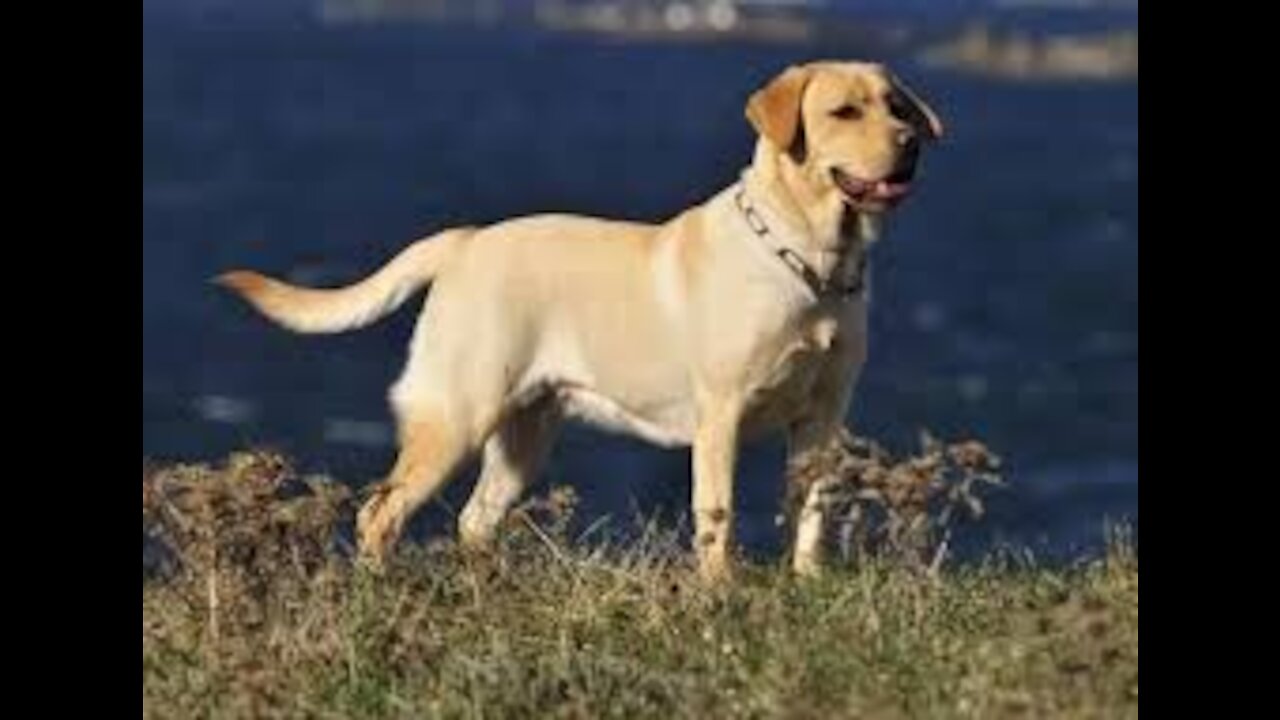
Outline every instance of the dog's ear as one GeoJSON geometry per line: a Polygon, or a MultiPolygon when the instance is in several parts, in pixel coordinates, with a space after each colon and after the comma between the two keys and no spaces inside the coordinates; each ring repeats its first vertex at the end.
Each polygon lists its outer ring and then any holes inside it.
{"type": "Polygon", "coordinates": [[[944,133],[944,126],[937,113],[908,86],[892,73],[885,69],[884,74],[897,98],[896,103],[901,105],[902,119],[910,124],[927,140],[936,140],[942,137],[944,133]]]}
{"type": "Polygon", "coordinates": [[[790,151],[801,130],[801,100],[812,73],[809,66],[791,66],[773,79],[763,88],[753,93],[747,104],[745,114],[757,133],[767,139],[780,150],[790,151]]]}

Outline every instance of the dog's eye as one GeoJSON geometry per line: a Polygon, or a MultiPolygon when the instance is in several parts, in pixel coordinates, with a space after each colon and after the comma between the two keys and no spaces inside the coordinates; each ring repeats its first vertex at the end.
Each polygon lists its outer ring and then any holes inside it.
{"type": "Polygon", "coordinates": [[[863,115],[862,109],[852,104],[846,104],[831,112],[831,115],[839,119],[849,120],[860,119],[863,115]]]}

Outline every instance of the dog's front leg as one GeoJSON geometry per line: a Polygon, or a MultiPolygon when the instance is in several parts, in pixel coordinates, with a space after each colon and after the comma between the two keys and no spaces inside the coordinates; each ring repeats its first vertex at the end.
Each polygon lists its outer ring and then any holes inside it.
{"type": "Polygon", "coordinates": [[[787,479],[789,500],[787,509],[794,532],[792,552],[792,568],[798,575],[813,576],[819,573],[823,562],[827,507],[822,485],[825,479],[815,476],[813,464],[817,456],[832,443],[839,442],[841,425],[839,415],[833,417],[829,411],[800,420],[790,428],[788,435],[787,479]]]}
{"type": "MultiPolygon", "coordinates": [[[[833,444],[841,442],[844,420],[865,356],[864,332],[848,331],[849,339],[838,342],[812,391],[808,411],[788,428],[788,448],[787,469],[788,495],[794,499],[789,508],[794,535],[792,553],[792,567],[797,574],[811,576],[819,573],[823,562],[824,540],[828,510],[823,484],[827,479],[815,476],[814,460],[833,444]]],[[[866,328],[863,315],[854,315],[855,329],[866,328]]]]}
{"type": "Polygon", "coordinates": [[[732,573],[733,511],[734,477],[742,403],[718,398],[704,403],[701,410],[693,450],[693,484],[692,503],[695,525],[694,543],[697,551],[700,571],[704,578],[715,580],[727,578],[732,573]]]}

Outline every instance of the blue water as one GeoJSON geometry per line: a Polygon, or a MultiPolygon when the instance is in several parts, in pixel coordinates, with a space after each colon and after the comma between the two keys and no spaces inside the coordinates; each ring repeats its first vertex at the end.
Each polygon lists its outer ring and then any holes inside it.
{"type": "MultiPolygon", "coordinates": [[[[857,55],[873,49],[839,46],[621,44],[521,30],[478,30],[424,26],[327,28],[303,21],[195,23],[144,14],[144,456],[171,459],[213,458],[246,445],[270,444],[292,453],[306,467],[362,483],[381,475],[393,458],[385,393],[402,363],[417,304],[378,326],[343,336],[297,337],[269,325],[206,284],[207,277],[234,266],[247,266],[317,284],[349,282],[378,266],[408,241],[447,226],[552,210],[661,221],[732,181],[750,156],[752,138],[741,112],[744,97],[784,64],[812,57],[857,55]]],[[[871,355],[849,420],[859,430],[906,450],[922,426],[948,437],[977,434],[1006,458],[1012,488],[996,501],[980,542],[1001,537],[1059,554],[1096,544],[1103,520],[1137,517],[1137,86],[1123,84],[1004,84],[916,66],[903,57],[888,58],[944,114],[950,135],[925,161],[922,182],[876,251],[871,355]]],[[[688,493],[688,456],[575,428],[558,445],[547,479],[577,485],[591,512],[680,511],[688,493]]],[[[747,542],[770,543],[780,450],[768,445],[748,451],[740,478],[747,542]]],[[[428,515],[444,517],[466,489],[464,479],[428,515]]]]}

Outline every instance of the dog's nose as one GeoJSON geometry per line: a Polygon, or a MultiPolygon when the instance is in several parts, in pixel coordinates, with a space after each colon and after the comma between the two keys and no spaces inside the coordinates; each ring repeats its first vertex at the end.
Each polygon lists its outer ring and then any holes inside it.
{"type": "Polygon", "coordinates": [[[898,146],[905,149],[911,149],[918,144],[918,137],[914,130],[908,127],[899,130],[895,136],[895,140],[898,146]]]}
{"type": "Polygon", "coordinates": [[[909,180],[914,173],[920,152],[920,142],[915,133],[908,132],[896,137],[900,142],[900,147],[892,173],[893,177],[909,180]]]}

